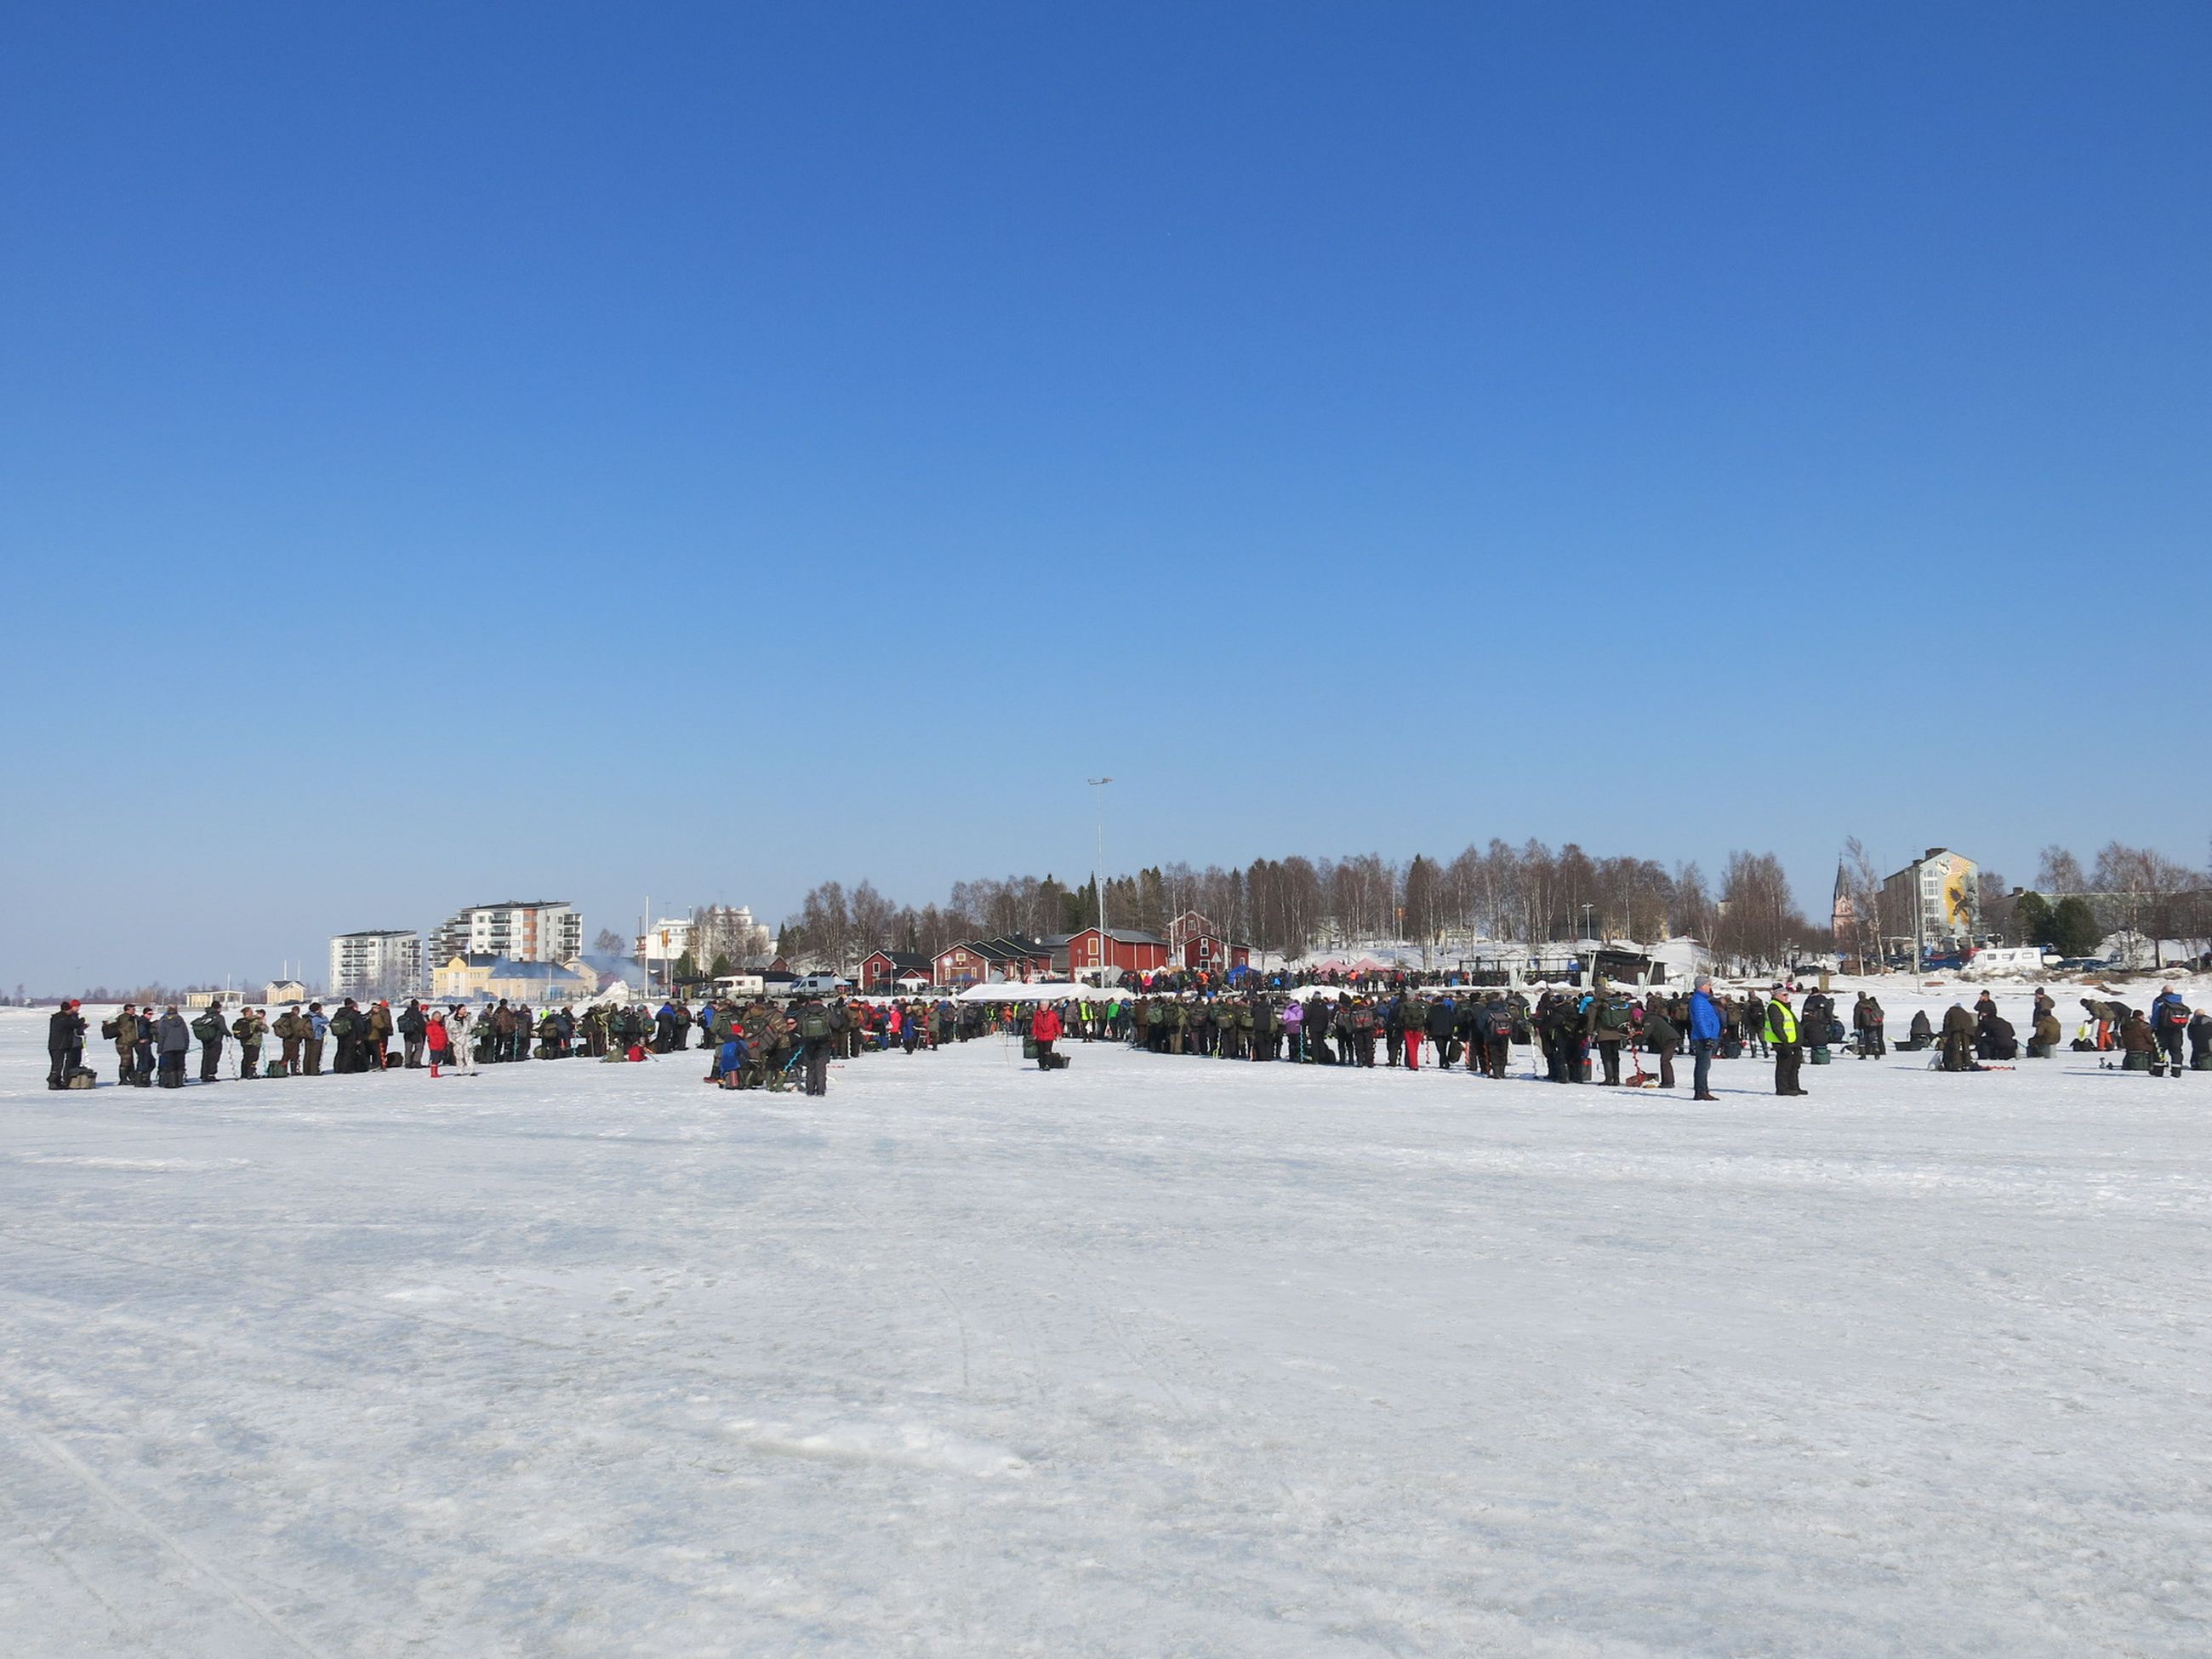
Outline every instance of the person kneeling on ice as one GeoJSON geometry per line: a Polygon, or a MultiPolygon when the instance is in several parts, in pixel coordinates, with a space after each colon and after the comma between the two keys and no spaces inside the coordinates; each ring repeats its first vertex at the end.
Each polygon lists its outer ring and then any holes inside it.
{"type": "Polygon", "coordinates": [[[1053,1070],[1052,1044],[1061,1036],[1063,1027],[1060,1014],[1051,1004],[1045,1004],[1039,1007],[1031,1022],[1030,1036],[1034,1039],[1040,1070],[1053,1070]]]}
{"type": "Polygon", "coordinates": [[[2130,1012],[2119,1030],[2118,1042],[2125,1055],[2124,1065],[2127,1070],[2148,1070],[2160,1047],[2154,1029],[2140,1012],[2130,1012]]]}

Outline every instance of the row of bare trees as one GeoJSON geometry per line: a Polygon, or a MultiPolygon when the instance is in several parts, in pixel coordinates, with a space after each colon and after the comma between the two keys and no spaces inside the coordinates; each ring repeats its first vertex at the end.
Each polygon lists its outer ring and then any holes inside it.
{"type": "MultiPolygon", "coordinates": [[[[1177,915],[1197,910],[1231,938],[1289,956],[1380,940],[1472,946],[1480,940],[1556,941],[1591,936],[1649,940],[1672,935],[1694,936],[1752,961],[1779,962],[1791,951],[1826,947],[1826,933],[1800,913],[1773,854],[1733,853],[1717,896],[1696,862],[1666,866],[1632,856],[1593,856],[1572,842],[1555,850],[1534,839],[1516,847],[1497,838],[1444,860],[1419,854],[1401,864],[1370,852],[1339,859],[1258,859],[1244,868],[1168,864],[1107,879],[1108,925],[1164,934],[1177,915]]],[[[849,889],[835,880],[813,888],[786,923],[781,948],[785,955],[846,967],[879,945],[932,956],[958,941],[1014,933],[1034,938],[1072,932],[1096,920],[1098,897],[1091,880],[1072,887],[1049,874],[956,882],[942,903],[896,905],[864,879],[849,889]]]]}
{"type": "Polygon", "coordinates": [[[2050,901],[2081,897],[2102,927],[2139,941],[2178,940],[2200,953],[2212,942],[2212,881],[2207,874],[2149,848],[2112,842],[2100,849],[2087,868],[2072,851],[2056,843],[2042,848],[2034,890],[2050,901]]]}

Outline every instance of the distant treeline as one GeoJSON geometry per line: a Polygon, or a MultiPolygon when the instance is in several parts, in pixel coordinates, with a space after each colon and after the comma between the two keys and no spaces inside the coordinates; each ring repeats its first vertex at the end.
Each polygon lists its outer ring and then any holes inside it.
{"type": "MultiPolygon", "coordinates": [[[[1369,939],[1404,939],[1418,944],[1480,937],[1548,942],[1593,934],[1642,939],[1686,933],[1750,957],[1775,961],[1793,950],[1826,948],[1829,931],[1799,911],[1778,860],[1771,853],[1731,853],[1717,895],[1696,861],[1674,866],[1629,856],[1591,856],[1572,842],[1556,851],[1533,838],[1517,848],[1498,839],[1443,860],[1419,854],[1400,864],[1373,852],[1346,857],[1257,859],[1243,868],[1168,864],[1107,879],[1107,924],[1163,934],[1176,915],[1195,909],[1235,940],[1290,956],[1369,939]]],[[[1017,933],[1034,938],[1073,932],[1097,920],[1096,883],[1071,885],[1049,874],[956,882],[945,901],[915,907],[890,901],[865,878],[849,888],[832,880],[813,889],[783,928],[780,951],[848,963],[878,945],[930,955],[961,940],[1017,933]]]]}

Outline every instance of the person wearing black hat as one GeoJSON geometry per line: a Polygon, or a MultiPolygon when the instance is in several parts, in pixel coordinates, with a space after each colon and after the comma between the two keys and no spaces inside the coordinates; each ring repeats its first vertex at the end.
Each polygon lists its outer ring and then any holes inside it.
{"type": "Polygon", "coordinates": [[[199,1077],[202,1083],[212,1083],[219,1080],[222,1048],[228,1033],[221,1001],[210,1004],[199,1018],[191,1023],[191,1032],[202,1041],[202,1054],[199,1077]]]}
{"type": "Polygon", "coordinates": [[[69,1076],[80,1066],[87,1022],[77,1011],[81,1004],[74,999],[63,1001],[50,1019],[48,1051],[50,1055],[49,1089],[67,1089],[69,1076]]]}

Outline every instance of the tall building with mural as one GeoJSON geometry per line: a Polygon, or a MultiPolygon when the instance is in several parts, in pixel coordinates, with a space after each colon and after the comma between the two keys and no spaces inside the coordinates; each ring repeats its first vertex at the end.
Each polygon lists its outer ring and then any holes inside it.
{"type": "Polygon", "coordinates": [[[1884,932],[1908,939],[1915,935],[1916,927],[1929,943],[1936,945],[1971,939],[1978,924],[1978,867],[1974,861],[1947,848],[1936,847],[1885,879],[1881,896],[1884,932]]]}

